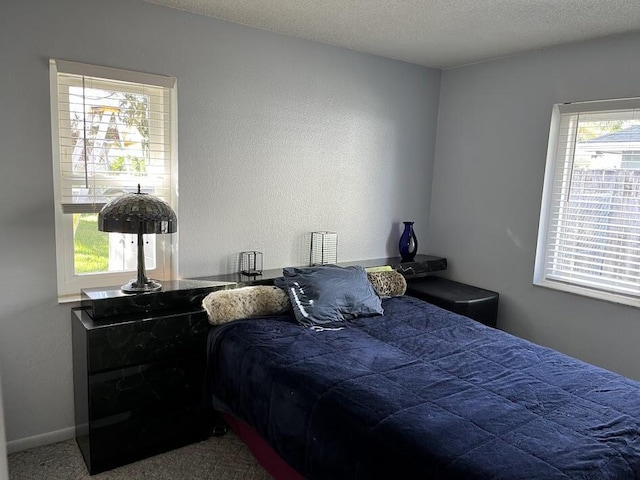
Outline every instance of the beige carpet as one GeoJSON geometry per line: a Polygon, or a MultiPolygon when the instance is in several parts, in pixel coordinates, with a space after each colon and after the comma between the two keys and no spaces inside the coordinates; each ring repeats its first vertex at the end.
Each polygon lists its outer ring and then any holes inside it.
{"type": "Polygon", "coordinates": [[[194,444],[92,476],[89,475],[75,440],[70,440],[10,454],[8,457],[10,480],[147,480],[215,480],[267,480],[271,478],[255,461],[243,443],[231,431],[221,437],[212,437],[205,441],[194,444]]]}

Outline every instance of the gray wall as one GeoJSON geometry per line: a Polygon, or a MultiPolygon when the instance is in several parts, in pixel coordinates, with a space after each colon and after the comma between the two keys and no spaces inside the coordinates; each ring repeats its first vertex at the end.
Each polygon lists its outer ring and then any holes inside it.
{"type": "Polygon", "coordinates": [[[6,441],[4,424],[4,420],[3,401],[2,394],[1,375],[0,378],[0,480],[8,480],[8,469],[6,453],[6,441]]]}
{"type": "Polygon", "coordinates": [[[0,359],[9,449],[14,449],[72,436],[73,410],[69,305],[56,304],[55,242],[50,130],[48,58],[56,58],[176,76],[178,80],[179,130],[179,275],[189,277],[230,272],[238,252],[248,249],[262,250],[266,269],[306,262],[305,234],[322,228],[339,232],[339,261],[356,260],[396,254],[401,220],[415,220],[418,236],[426,240],[440,75],[438,71],[252,29],[132,0],[1,0],[0,7],[0,157],[3,166],[0,181],[0,265],[0,359]]]}
{"type": "Polygon", "coordinates": [[[640,36],[636,35],[549,50],[443,72],[437,132],[436,153],[429,233],[431,252],[447,256],[450,262],[449,277],[500,292],[499,327],[513,333],[640,380],[640,357],[637,353],[637,342],[640,337],[640,315],[638,309],[532,286],[532,282],[543,179],[552,105],[561,102],[640,96],[640,36]]]}

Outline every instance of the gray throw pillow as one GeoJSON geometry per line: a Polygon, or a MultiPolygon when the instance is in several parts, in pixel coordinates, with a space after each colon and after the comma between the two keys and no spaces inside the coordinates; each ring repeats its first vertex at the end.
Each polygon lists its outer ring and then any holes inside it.
{"type": "Polygon", "coordinates": [[[381,300],[376,293],[363,268],[358,266],[342,267],[330,265],[315,267],[290,267],[283,269],[283,277],[274,280],[275,285],[285,290],[289,296],[296,319],[301,325],[308,326],[319,325],[348,320],[363,316],[382,315],[383,311],[381,300]]]}

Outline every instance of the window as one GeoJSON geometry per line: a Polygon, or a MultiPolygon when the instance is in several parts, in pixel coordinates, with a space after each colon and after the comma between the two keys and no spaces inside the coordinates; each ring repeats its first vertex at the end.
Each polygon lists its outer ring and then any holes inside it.
{"type": "MultiPolygon", "coordinates": [[[[56,60],[50,60],[52,129],[58,280],[58,294],[61,300],[78,296],[81,288],[123,284],[135,275],[137,264],[137,244],[133,235],[99,232],[97,226],[97,214],[106,202],[125,193],[137,191],[138,183],[142,191],[163,198],[177,211],[177,177],[175,111],[175,78],[56,60]]],[[[174,240],[171,235],[148,235],[145,239],[145,261],[148,275],[160,279],[169,279],[176,259],[174,240]]]]}
{"type": "Polygon", "coordinates": [[[534,277],[535,284],[625,304],[640,306],[640,161],[640,99],[628,99],[555,105],[553,110],[545,176],[534,277]]]}

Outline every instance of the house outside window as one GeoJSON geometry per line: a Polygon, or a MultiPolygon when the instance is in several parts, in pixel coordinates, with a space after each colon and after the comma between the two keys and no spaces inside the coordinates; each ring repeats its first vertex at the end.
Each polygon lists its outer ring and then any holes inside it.
{"type": "Polygon", "coordinates": [[[625,304],[640,306],[640,99],[617,100],[554,105],[548,150],[533,284],[625,304]]]}
{"type": "MultiPolygon", "coordinates": [[[[142,192],[159,196],[177,210],[176,99],[175,78],[57,60],[50,60],[52,130],[58,279],[58,296],[61,301],[77,299],[82,288],[116,285],[127,282],[137,269],[137,241],[134,235],[100,232],[97,227],[97,214],[105,203],[123,194],[137,191],[139,184],[142,192]]],[[[147,235],[145,239],[145,263],[148,275],[160,279],[170,279],[177,260],[173,235],[147,235]]]]}
{"type": "MultiPolygon", "coordinates": [[[[621,167],[623,168],[636,170],[640,169],[640,151],[629,150],[631,151],[625,151],[621,156],[621,167]]],[[[640,134],[638,136],[640,139],[640,134]]]]}

